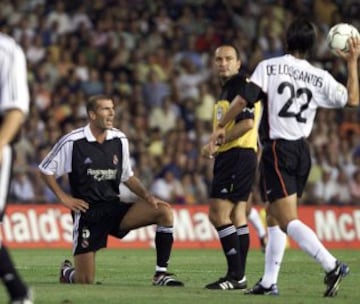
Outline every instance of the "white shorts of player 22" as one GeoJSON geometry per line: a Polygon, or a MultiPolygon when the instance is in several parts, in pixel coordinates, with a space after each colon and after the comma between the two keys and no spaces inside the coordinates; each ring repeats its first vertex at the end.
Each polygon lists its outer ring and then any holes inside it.
{"type": "Polygon", "coordinates": [[[12,152],[10,146],[7,145],[3,147],[2,154],[2,160],[0,166],[0,221],[2,215],[4,211],[5,206],[7,197],[11,171],[12,157],[12,152]]]}
{"type": "Polygon", "coordinates": [[[330,49],[335,55],[337,55],[336,50],[340,50],[346,52],[348,51],[349,47],[347,42],[350,37],[360,37],[360,35],[358,31],[353,25],[345,23],[339,23],[330,28],[327,37],[327,42],[330,49]]]}

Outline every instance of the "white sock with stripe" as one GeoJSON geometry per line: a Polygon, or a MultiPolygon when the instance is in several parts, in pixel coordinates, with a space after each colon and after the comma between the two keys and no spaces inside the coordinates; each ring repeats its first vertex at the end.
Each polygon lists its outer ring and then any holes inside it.
{"type": "Polygon", "coordinates": [[[302,222],[297,219],[290,222],[287,227],[287,232],[290,237],[293,238],[300,248],[322,265],[323,269],[328,272],[334,269],[336,265],[336,259],[324,246],[320,241],[315,233],[307,226],[302,222]]]}
{"type": "Polygon", "coordinates": [[[268,288],[273,284],[277,283],[279,273],[285,250],[287,237],[285,233],[281,230],[279,226],[272,226],[268,228],[268,241],[265,252],[265,267],[263,276],[261,281],[261,285],[266,288],[268,288]]]}

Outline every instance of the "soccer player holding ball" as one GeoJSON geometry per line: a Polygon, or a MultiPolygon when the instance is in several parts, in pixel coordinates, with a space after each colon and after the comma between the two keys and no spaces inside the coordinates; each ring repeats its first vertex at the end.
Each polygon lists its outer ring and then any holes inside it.
{"type": "Polygon", "coordinates": [[[313,24],[304,19],[297,19],[292,22],[287,31],[286,37],[288,53],[282,56],[261,61],[255,69],[250,79],[253,86],[244,95],[231,105],[230,109],[218,123],[218,127],[213,133],[210,140],[211,151],[215,151],[218,143],[223,141],[226,131],[223,127],[246,107],[261,98],[263,102],[264,109],[261,127],[263,149],[260,163],[262,195],[264,200],[271,202],[268,209],[269,215],[278,222],[278,226],[274,225],[268,234],[268,242],[265,260],[265,270],[262,279],[246,292],[247,294],[264,295],[278,295],[277,280],[286,244],[285,233],[295,241],[299,247],[321,265],[325,272],[324,282],[326,286],[324,297],[331,297],[336,296],[341,280],[349,273],[349,268],[346,264],[339,261],[324,247],[314,232],[297,217],[297,198],[302,195],[311,167],[310,151],[306,139],[309,135],[313,126],[317,108],[341,108],[346,106],[355,107],[359,106],[359,87],[358,60],[360,53],[360,39],[356,37],[348,38],[349,52],[337,50],[337,54],[347,62],[348,75],[346,87],[335,80],[331,74],[324,70],[311,65],[306,58],[316,42],[316,32],[313,24]]]}

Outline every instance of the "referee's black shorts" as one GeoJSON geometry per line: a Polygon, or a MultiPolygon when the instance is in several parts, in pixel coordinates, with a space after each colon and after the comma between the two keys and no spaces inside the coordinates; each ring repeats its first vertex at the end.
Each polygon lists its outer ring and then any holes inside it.
{"type": "Polygon", "coordinates": [[[305,139],[294,140],[292,141],[280,139],[268,141],[264,144],[260,164],[260,187],[263,200],[271,202],[288,196],[296,193],[298,197],[301,197],[311,168],[311,158],[308,144],[305,139]]]}
{"type": "Polygon", "coordinates": [[[214,175],[210,194],[210,198],[214,198],[228,200],[236,203],[240,201],[247,201],[252,190],[255,178],[255,174],[257,166],[257,156],[254,150],[249,148],[234,148],[218,154],[215,159],[213,174],[214,175]]]}

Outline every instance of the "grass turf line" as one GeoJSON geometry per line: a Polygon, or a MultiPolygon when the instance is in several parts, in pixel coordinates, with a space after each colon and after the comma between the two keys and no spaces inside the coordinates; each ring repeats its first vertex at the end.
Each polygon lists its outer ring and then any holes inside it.
{"type": "MultiPolygon", "coordinates": [[[[287,250],[283,263],[278,284],[280,292],[280,297],[247,296],[241,291],[216,291],[203,289],[206,284],[215,280],[224,275],[226,267],[224,258],[220,250],[174,250],[170,262],[169,271],[175,273],[180,280],[184,281],[186,288],[155,287],[151,285],[151,279],[154,271],[155,255],[154,249],[142,250],[123,250],[108,249],[102,250],[97,253],[96,281],[101,282],[101,285],[66,285],[58,283],[59,264],[66,258],[71,258],[70,250],[46,249],[19,250],[9,249],[20,273],[33,288],[36,295],[36,303],[41,304],[70,304],[97,303],[148,304],[157,303],[176,304],[193,303],[197,304],[222,303],[230,304],[248,303],[306,304],[317,303],[359,303],[360,295],[360,277],[359,273],[360,265],[360,251],[354,250],[333,250],[334,255],[350,265],[351,274],[343,280],[338,296],[334,299],[322,298],[325,287],[323,280],[324,274],[320,266],[300,250],[287,250]]],[[[248,287],[252,286],[262,276],[264,254],[258,250],[250,250],[248,257],[247,272],[248,287]]],[[[7,295],[2,285],[0,285],[0,303],[7,303],[7,295]]]]}

